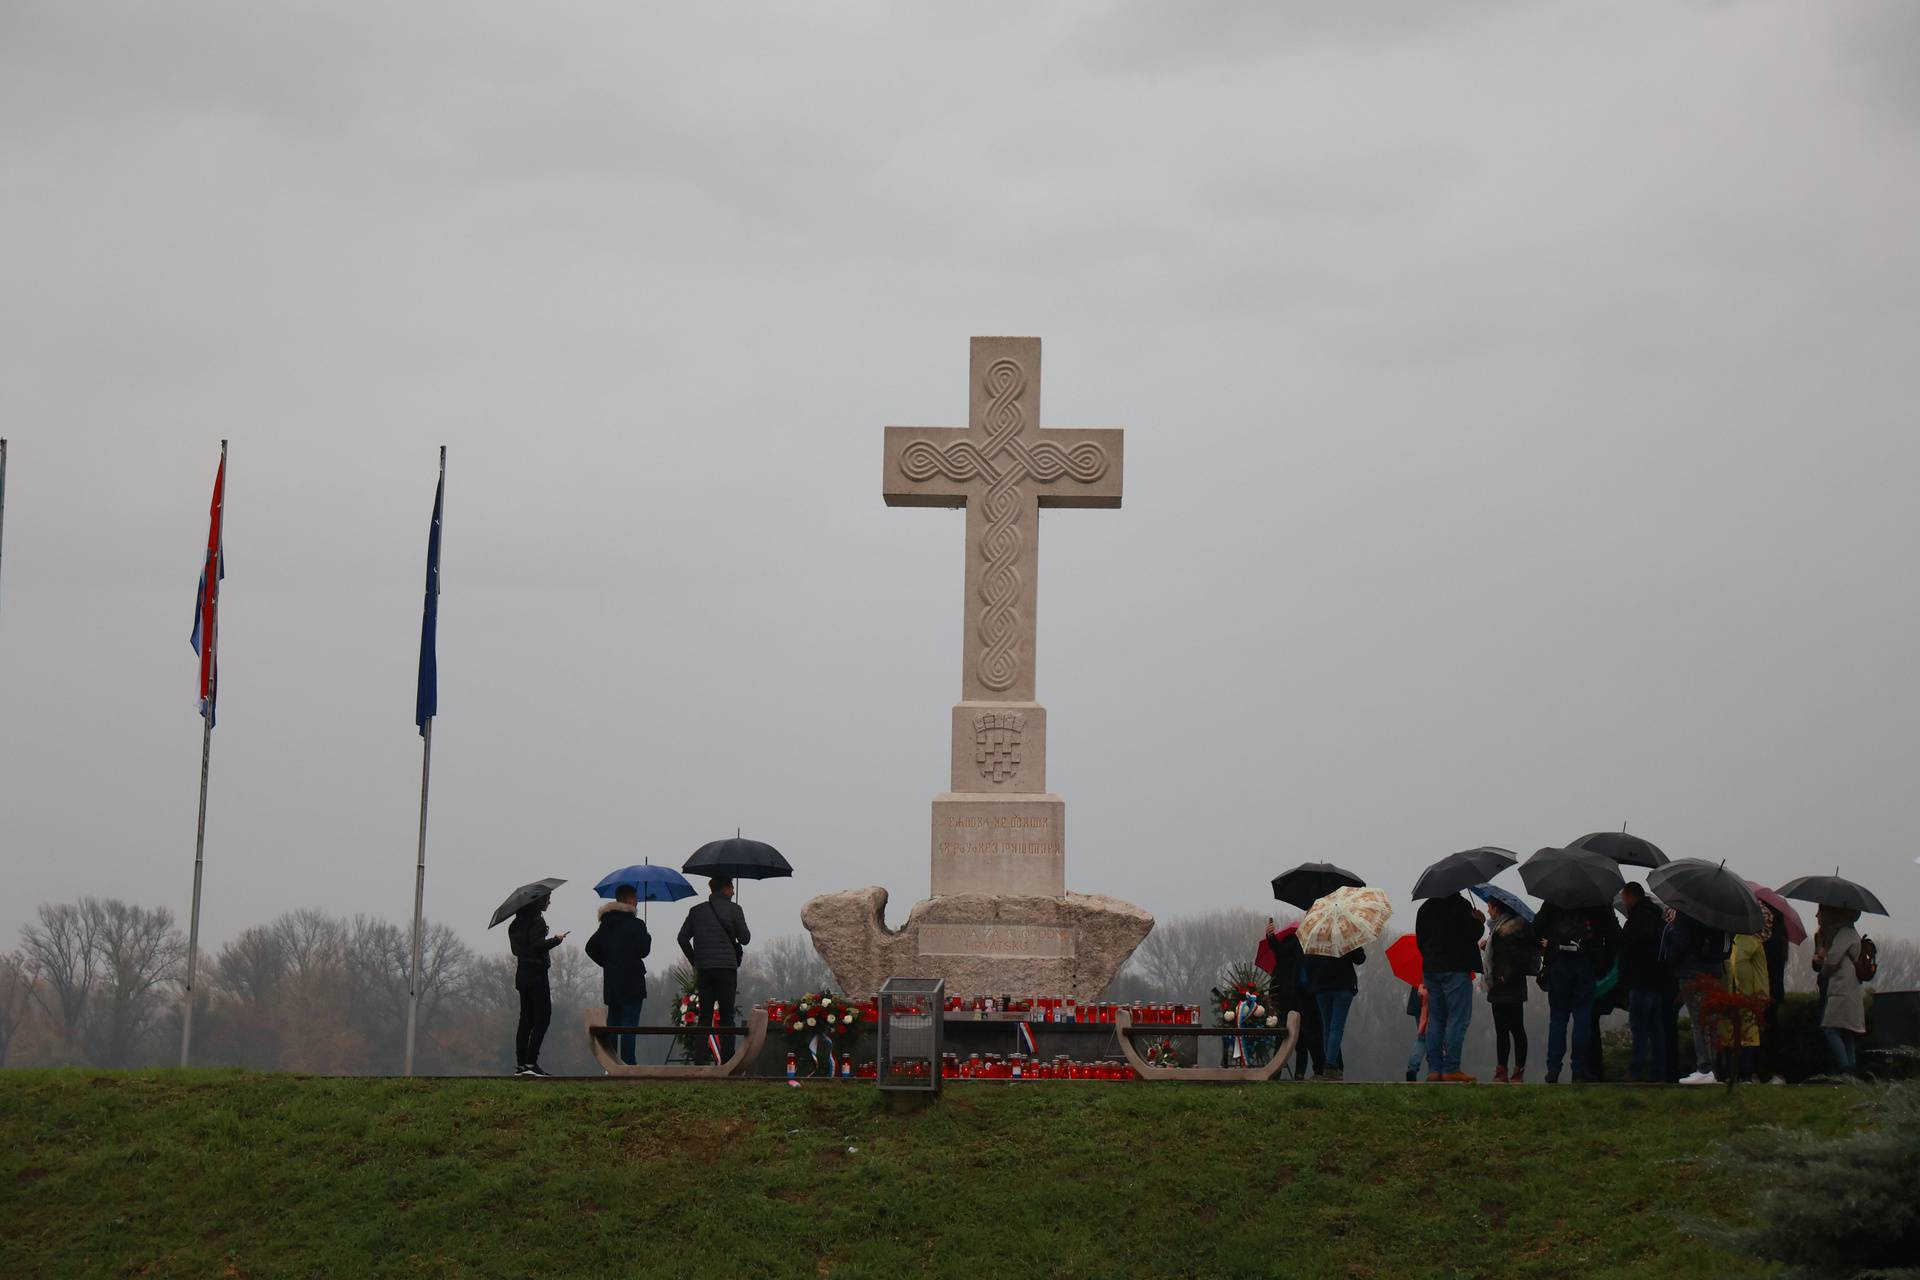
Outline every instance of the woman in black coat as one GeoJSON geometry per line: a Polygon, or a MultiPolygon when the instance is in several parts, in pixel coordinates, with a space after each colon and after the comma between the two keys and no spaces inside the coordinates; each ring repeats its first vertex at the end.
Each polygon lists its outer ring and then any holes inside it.
{"type": "Polygon", "coordinates": [[[521,1002],[515,1040],[516,1076],[548,1076],[538,1063],[539,1050],[551,1020],[552,1007],[549,983],[550,951],[566,940],[566,932],[549,938],[543,912],[552,903],[549,895],[521,909],[509,923],[508,934],[511,950],[517,961],[515,984],[521,1002]]]}

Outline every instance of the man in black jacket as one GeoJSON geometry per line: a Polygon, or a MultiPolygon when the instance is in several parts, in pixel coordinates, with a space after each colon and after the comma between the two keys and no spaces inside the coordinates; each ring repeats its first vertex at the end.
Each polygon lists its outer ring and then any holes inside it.
{"type": "Polygon", "coordinates": [[[1666,1036],[1671,1019],[1667,1016],[1664,976],[1659,950],[1665,922],[1658,907],[1648,900],[1640,883],[1634,881],[1624,887],[1619,898],[1625,913],[1619,961],[1619,987],[1625,991],[1632,1046],[1629,1079],[1647,1082],[1665,1080],[1667,1055],[1666,1036]]]}
{"type": "Polygon", "coordinates": [[[1620,928],[1612,907],[1565,908],[1545,903],[1536,916],[1535,927],[1545,944],[1542,972],[1537,982],[1549,995],[1546,1083],[1557,1084],[1567,1052],[1571,1024],[1571,1074],[1575,1083],[1595,1079],[1592,1065],[1593,1007],[1597,979],[1613,967],[1619,946],[1620,928]]]}
{"type": "MultiPolygon", "coordinates": [[[[646,924],[637,914],[638,896],[634,885],[617,885],[614,900],[601,905],[598,926],[584,948],[587,957],[603,968],[603,999],[607,1026],[640,1026],[647,992],[645,960],[651,950],[651,938],[646,924]]],[[[618,1036],[619,1059],[630,1066],[636,1063],[636,1035],[618,1036]]]]}
{"type": "MultiPolygon", "coordinates": [[[[691,909],[676,938],[681,950],[696,971],[702,1023],[710,1027],[716,1020],[730,1026],[737,1015],[734,1008],[739,965],[750,936],[743,912],[733,901],[734,885],[731,876],[714,876],[708,900],[691,909]]],[[[734,1037],[722,1036],[719,1044],[722,1060],[732,1057],[734,1037]]],[[[709,1055],[703,1036],[697,1043],[696,1061],[705,1062],[709,1055]]]]}
{"type": "Polygon", "coordinates": [[[1471,1083],[1474,1078],[1461,1072],[1461,1054],[1472,1011],[1472,977],[1482,970],[1478,944],[1484,930],[1485,916],[1457,893],[1425,900],[1416,914],[1416,937],[1423,964],[1428,997],[1428,1081],[1471,1083]]]}

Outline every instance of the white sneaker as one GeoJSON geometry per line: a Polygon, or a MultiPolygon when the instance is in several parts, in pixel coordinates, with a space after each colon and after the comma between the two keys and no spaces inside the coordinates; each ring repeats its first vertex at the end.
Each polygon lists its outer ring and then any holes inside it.
{"type": "Polygon", "coordinates": [[[1682,1085],[1702,1085],[1719,1083],[1713,1073],[1709,1071],[1697,1071],[1682,1078],[1678,1083],[1682,1085]]]}
{"type": "Polygon", "coordinates": [[[1786,1083],[1783,1077],[1779,1075],[1775,1075],[1767,1082],[1772,1085],[1783,1085],[1786,1083]]]}

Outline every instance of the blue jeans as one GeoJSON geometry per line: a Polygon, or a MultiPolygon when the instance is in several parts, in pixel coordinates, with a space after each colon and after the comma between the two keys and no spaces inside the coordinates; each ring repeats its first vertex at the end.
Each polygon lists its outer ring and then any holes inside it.
{"type": "MultiPolygon", "coordinates": [[[[608,1006],[606,1026],[641,1026],[644,1001],[608,1006]]],[[[636,1065],[636,1049],[638,1037],[633,1035],[622,1035],[617,1037],[617,1052],[621,1061],[628,1065],[636,1065]]]]}
{"type": "Polygon", "coordinates": [[[1823,1035],[1829,1048],[1837,1072],[1852,1074],[1857,1070],[1857,1054],[1855,1033],[1841,1028],[1823,1028],[1823,1035]]]}
{"type": "Polygon", "coordinates": [[[1355,996],[1355,991],[1337,990],[1316,993],[1315,998],[1320,1015],[1323,1042],[1322,1063],[1323,1069],[1343,1070],[1341,1047],[1344,1029],[1350,1006],[1355,996]]]}
{"type": "Polygon", "coordinates": [[[1464,1039],[1472,1014],[1472,972],[1429,973],[1425,980],[1428,991],[1428,1018],[1427,1053],[1430,1073],[1450,1074],[1459,1072],[1464,1039]]]}
{"type": "Polygon", "coordinates": [[[1666,1002],[1658,990],[1633,989],[1628,992],[1628,1011],[1632,1048],[1629,1076],[1637,1080],[1664,1080],[1666,1069],[1666,1037],[1670,1021],[1667,1015],[1666,1002]]]}
{"type": "Polygon", "coordinates": [[[1589,1075],[1592,1023],[1592,1007],[1595,991],[1595,978],[1590,964],[1582,955],[1555,955],[1550,968],[1548,987],[1549,1004],[1548,1023],[1547,1071],[1549,1078],[1558,1077],[1567,1051],[1568,1021],[1572,1022],[1573,1080],[1585,1080],[1589,1075]]]}
{"type": "Polygon", "coordinates": [[[1426,1059],[1427,1051],[1425,1036],[1416,1031],[1406,1068],[1409,1075],[1417,1075],[1426,1059]]]}

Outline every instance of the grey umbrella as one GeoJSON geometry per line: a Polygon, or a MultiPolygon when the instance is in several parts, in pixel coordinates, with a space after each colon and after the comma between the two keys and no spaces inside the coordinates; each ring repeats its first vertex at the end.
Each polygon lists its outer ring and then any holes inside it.
{"type": "Polygon", "coordinates": [[[1833,876],[1802,876],[1780,886],[1777,892],[1783,897],[1862,912],[1885,915],[1889,914],[1876,896],[1861,885],[1840,877],[1837,866],[1833,876]]]}
{"type": "Polygon", "coordinates": [[[1667,905],[1711,928],[1737,933],[1757,933],[1762,929],[1763,915],[1759,900],[1743,878],[1726,868],[1724,861],[1717,864],[1703,859],[1685,858],[1671,861],[1651,872],[1647,879],[1648,888],[1667,905]]]}
{"type": "Polygon", "coordinates": [[[513,891],[493,914],[488,927],[492,928],[514,915],[524,908],[548,896],[552,891],[567,882],[562,878],[547,878],[523,885],[513,891]]]}
{"type": "Polygon", "coordinates": [[[1591,850],[1547,847],[1539,850],[1520,866],[1520,875],[1529,893],[1554,906],[1571,910],[1609,905],[1625,883],[1619,864],[1606,854],[1591,850]]]}
{"type": "Polygon", "coordinates": [[[1417,881],[1411,894],[1414,899],[1443,897],[1461,892],[1489,880],[1519,860],[1516,854],[1497,847],[1484,846],[1447,855],[1425,869],[1417,881]]]}

